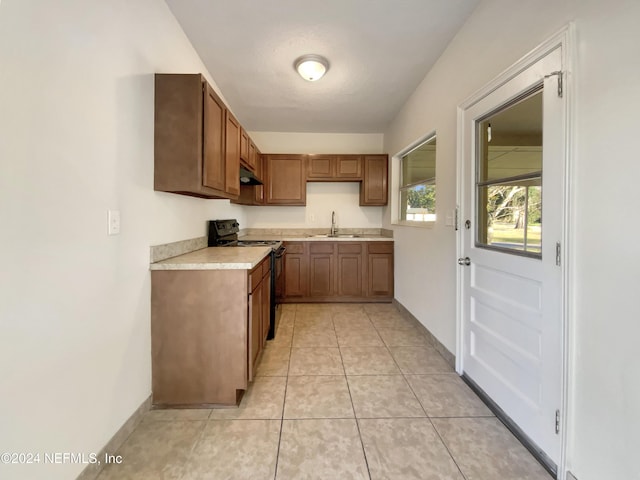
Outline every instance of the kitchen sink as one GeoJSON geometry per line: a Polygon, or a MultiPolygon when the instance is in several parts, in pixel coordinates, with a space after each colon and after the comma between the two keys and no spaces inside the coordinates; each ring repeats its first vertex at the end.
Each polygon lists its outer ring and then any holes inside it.
{"type": "Polygon", "coordinates": [[[359,238],[360,236],[361,235],[353,234],[338,234],[334,235],[326,234],[316,234],[314,235],[310,235],[307,237],[316,238],[359,238]]]}

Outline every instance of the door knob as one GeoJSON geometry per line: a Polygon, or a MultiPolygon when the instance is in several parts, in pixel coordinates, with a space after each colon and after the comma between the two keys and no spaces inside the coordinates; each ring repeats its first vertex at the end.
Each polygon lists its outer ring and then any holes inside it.
{"type": "Polygon", "coordinates": [[[462,257],[458,259],[458,264],[460,265],[467,266],[471,264],[471,261],[469,257],[462,257]]]}

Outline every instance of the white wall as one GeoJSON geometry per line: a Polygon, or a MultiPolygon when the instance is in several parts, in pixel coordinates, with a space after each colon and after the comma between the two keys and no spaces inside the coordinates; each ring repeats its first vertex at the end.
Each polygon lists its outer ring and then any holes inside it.
{"type": "MultiPolygon", "coordinates": [[[[329,228],[331,224],[331,212],[336,211],[338,228],[380,228],[382,224],[382,207],[359,207],[359,184],[350,182],[307,182],[307,205],[303,207],[247,207],[245,211],[247,223],[244,227],[261,228],[329,228]]],[[[262,153],[291,153],[322,154],[339,153],[343,154],[368,153],[383,153],[383,134],[294,133],[266,132],[250,132],[250,135],[262,153]]]]}
{"type": "MultiPolygon", "coordinates": [[[[434,128],[438,136],[437,193],[438,222],[433,229],[393,228],[396,241],[396,296],[453,352],[455,345],[455,233],[444,225],[444,214],[456,205],[456,106],[568,22],[575,21],[577,41],[577,67],[573,74],[576,109],[576,142],[572,178],[573,244],[569,246],[573,287],[571,305],[572,348],[568,465],[579,480],[640,478],[636,457],[640,444],[637,428],[640,423],[640,378],[636,365],[637,340],[640,336],[640,310],[636,298],[640,289],[638,273],[640,263],[631,244],[640,234],[635,183],[640,174],[638,158],[636,106],[640,104],[640,35],[635,24],[640,16],[640,4],[635,0],[596,1],[550,0],[491,0],[483,1],[389,127],[385,135],[385,149],[392,155],[434,128]]],[[[390,225],[390,211],[386,208],[383,224],[390,225]]]]}
{"type": "MultiPolygon", "coordinates": [[[[226,201],[209,201],[153,191],[153,72],[204,72],[204,67],[163,0],[58,1],[4,0],[0,6],[0,243],[3,254],[0,282],[0,452],[98,452],[122,424],[150,394],[150,275],[148,269],[150,245],[203,236],[207,218],[243,213],[226,201]],[[106,235],[108,209],[119,209],[122,216],[122,234],[110,237],[106,235]]],[[[21,467],[0,465],[0,479],[74,479],[84,465],[39,465],[21,467]]]]}

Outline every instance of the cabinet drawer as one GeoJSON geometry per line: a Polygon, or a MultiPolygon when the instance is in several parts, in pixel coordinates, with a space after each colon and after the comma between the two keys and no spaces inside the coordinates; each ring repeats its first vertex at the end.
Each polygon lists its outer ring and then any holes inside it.
{"type": "Polygon", "coordinates": [[[368,253],[393,253],[393,243],[389,242],[372,242],[368,244],[368,253]]]}
{"type": "Polygon", "coordinates": [[[330,254],[334,252],[335,246],[333,242],[311,242],[310,247],[310,253],[313,254],[326,253],[330,254]]]}
{"type": "Polygon", "coordinates": [[[285,246],[286,246],[286,251],[287,253],[296,254],[303,254],[304,252],[304,244],[301,242],[291,243],[293,242],[287,242],[285,246]]]}
{"type": "Polygon", "coordinates": [[[338,243],[338,254],[361,254],[363,247],[361,243],[338,243]]]}
{"type": "Polygon", "coordinates": [[[270,268],[270,257],[268,256],[263,260],[255,267],[250,271],[249,276],[248,282],[249,292],[252,293],[262,280],[265,274],[269,272],[270,268]]]}
{"type": "Polygon", "coordinates": [[[262,277],[263,277],[267,276],[270,272],[271,268],[270,256],[266,256],[268,257],[262,262],[262,277]]]}

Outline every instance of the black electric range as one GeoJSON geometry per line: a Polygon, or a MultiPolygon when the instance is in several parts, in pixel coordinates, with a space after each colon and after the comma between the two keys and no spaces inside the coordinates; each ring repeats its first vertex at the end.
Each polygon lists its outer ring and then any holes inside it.
{"type": "Polygon", "coordinates": [[[212,220],[208,222],[208,247],[251,247],[262,246],[271,247],[270,257],[271,267],[271,282],[270,323],[267,341],[275,338],[279,315],[278,297],[281,293],[284,279],[283,272],[283,265],[285,249],[282,241],[276,240],[248,240],[238,239],[239,228],[239,224],[236,219],[226,219],[222,220],[212,220]]]}

